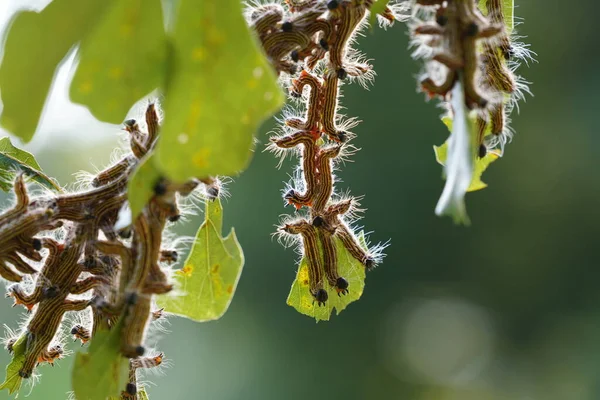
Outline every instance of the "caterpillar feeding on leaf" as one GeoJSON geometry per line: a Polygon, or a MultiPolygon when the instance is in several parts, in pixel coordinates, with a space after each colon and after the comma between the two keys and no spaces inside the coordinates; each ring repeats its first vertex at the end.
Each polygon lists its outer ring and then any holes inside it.
{"type": "MultiPolygon", "coordinates": [[[[335,171],[339,164],[355,151],[350,142],[357,135],[351,130],[357,126],[356,119],[343,117],[339,112],[342,85],[356,80],[364,86],[374,78],[373,68],[360,53],[351,47],[358,32],[366,26],[366,19],[374,0],[333,0],[329,1],[307,0],[251,5],[247,11],[248,21],[257,34],[266,53],[287,88],[291,99],[303,103],[304,112],[302,116],[293,111],[286,111],[283,119],[282,134],[271,137],[268,148],[283,158],[289,153],[299,156],[299,178],[284,191],[284,201],[299,211],[306,210],[300,218],[286,217],[277,230],[283,242],[299,242],[307,278],[306,288],[315,304],[322,307],[332,301],[328,291],[341,297],[354,292],[357,297],[346,301],[354,301],[361,295],[363,283],[353,278],[360,288],[353,288],[353,283],[341,271],[347,273],[353,258],[364,269],[372,269],[383,257],[381,251],[385,246],[366,247],[366,243],[360,243],[350,224],[358,203],[354,197],[341,199],[335,190],[335,171]]],[[[404,17],[400,12],[406,10],[405,5],[393,2],[378,16],[388,24],[404,17]]],[[[302,313],[314,313],[301,301],[295,300],[294,306],[302,313]]],[[[343,308],[344,303],[334,303],[343,308]]]]}
{"type": "MultiPolygon", "coordinates": [[[[152,321],[164,318],[164,309],[154,309],[154,296],[168,292],[173,288],[168,265],[178,261],[178,253],[163,241],[170,222],[176,222],[187,209],[180,208],[181,198],[191,195],[200,199],[215,198],[220,195],[220,182],[217,178],[193,179],[179,184],[161,178],[155,182],[153,195],[135,220],[117,228],[117,220],[127,201],[128,182],[135,168],[153,147],[158,136],[159,120],[156,106],[149,103],[145,114],[146,126],[135,120],[125,120],[124,129],[129,135],[129,150],[111,165],[81,184],[82,190],[72,193],[44,193],[32,195],[25,182],[23,174],[17,174],[13,184],[16,200],[14,206],[0,214],[0,277],[15,283],[8,287],[6,296],[13,299],[15,305],[22,305],[30,315],[18,336],[11,329],[5,346],[13,355],[18,373],[8,378],[10,385],[21,386],[21,380],[35,377],[35,369],[40,365],[53,364],[70,353],[63,345],[62,327],[65,316],[74,323],[68,331],[73,339],[92,346],[97,333],[119,329],[117,350],[131,361],[133,369],[157,367],[163,364],[164,354],[142,358],[147,351],[147,335],[152,321]]],[[[129,388],[137,387],[134,373],[129,388]]]]}
{"type": "Polygon", "coordinates": [[[516,74],[520,58],[530,58],[533,53],[526,46],[515,41],[514,28],[514,4],[500,0],[473,1],[469,0],[415,0],[410,25],[411,40],[416,48],[414,56],[425,60],[425,67],[420,82],[420,89],[430,98],[437,97],[443,101],[448,113],[443,119],[452,132],[450,139],[442,147],[436,147],[436,159],[445,166],[446,185],[436,208],[437,215],[451,215],[457,222],[468,223],[463,197],[467,191],[485,188],[479,177],[491,162],[503,155],[505,145],[512,137],[509,116],[517,101],[523,99],[525,93],[530,93],[525,80],[516,74]]]}

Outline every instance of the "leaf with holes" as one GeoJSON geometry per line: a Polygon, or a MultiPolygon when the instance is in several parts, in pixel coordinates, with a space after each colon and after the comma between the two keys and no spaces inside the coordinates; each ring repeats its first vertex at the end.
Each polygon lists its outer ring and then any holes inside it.
{"type": "Polygon", "coordinates": [[[0,119],[0,123],[4,128],[25,141],[31,140],[37,127],[47,95],[57,67],[73,46],[102,18],[105,12],[116,0],[53,0],[42,12],[22,11],[11,22],[4,48],[3,60],[0,69],[0,91],[4,108],[0,119]]]}
{"type": "Polygon", "coordinates": [[[207,201],[205,209],[205,220],[197,233],[196,238],[190,253],[182,269],[175,272],[176,294],[161,295],[157,299],[157,304],[167,312],[182,316],[200,322],[218,319],[225,313],[231,301],[241,274],[244,262],[244,256],[233,229],[227,237],[222,237],[222,218],[223,210],[219,199],[212,201],[207,201]]]}
{"type": "MultiPolygon", "coordinates": [[[[477,191],[486,188],[487,184],[482,181],[481,177],[490,164],[498,159],[501,155],[499,150],[494,149],[487,152],[487,154],[482,158],[477,157],[474,164],[474,171],[472,179],[467,192],[477,191]]],[[[446,165],[448,144],[447,142],[440,146],[434,146],[434,151],[437,162],[444,166],[446,165]]]]}
{"type": "Polygon", "coordinates": [[[91,342],[88,352],[78,352],[75,357],[72,375],[72,383],[75,396],[79,400],[104,400],[110,397],[120,398],[121,392],[127,383],[129,368],[129,360],[122,356],[120,351],[122,326],[123,327],[123,316],[116,325],[109,331],[98,331],[91,342]]]}
{"type": "MultiPolygon", "coordinates": [[[[287,304],[291,306],[301,313],[308,316],[315,318],[317,322],[321,320],[328,321],[334,309],[338,315],[351,303],[360,299],[364,290],[366,274],[364,265],[353,257],[352,257],[339,238],[334,237],[334,242],[336,247],[338,264],[338,271],[340,276],[345,278],[349,283],[347,295],[338,296],[337,291],[325,282],[325,288],[328,293],[328,299],[324,306],[318,306],[309,290],[308,271],[308,262],[305,256],[302,258],[294,281],[287,299],[287,304]]],[[[363,232],[360,232],[358,238],[361,245],[366,252],[368,250],[365,241],[363,232]]]]}
{"type": "Polygon", "coordinates": [[[8,192],[12,189],[12,182],[19,171],[21,171],[27,176],[44,187],[57,192],[62,192],[62,190],[56,181],[41,172],[41,168],[31,153],[20,149],[14,146],[9,137],[0,139],[0,187],[3,191],[8,192]]]}
{"type": "Polygon", "coordinates": [[[101,120],[116,124],[121,123],[134,103],[161,85],[164,78],[167,46],[160,0],[119,0],[105,15],[92,32],[82,41],[80,49],[80,61],[70,89],[70,94],[73,101],[86,105],[95,117],[101,120]]]}

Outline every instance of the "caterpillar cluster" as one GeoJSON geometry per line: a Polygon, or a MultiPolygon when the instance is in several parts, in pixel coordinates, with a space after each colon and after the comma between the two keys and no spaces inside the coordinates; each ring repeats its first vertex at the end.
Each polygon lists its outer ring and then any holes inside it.
{"type": "Polygon", "coordinates": [[[24,362],[19,372],[20,378],[30,378],[38,364],[51,363],[64,356],[62,327],[65,323],[65,312],[91,313],[92,318],[79,318],[83,322],[67,328],[74,339],[86,345],[99,330],[113,329],[120,320],[122,327],[120,349],[122,355],[130,359],[129,381],[122,394],[123,398],[136,398],[136,370],[153,367],[163,363],[164,354],[143,358],[148,351],[145,342],[149,325],[164,317],[162,309],[153,309],[153,296],[171,291],[173,287],[168,278],[171,264],[177,261],[177,250],[163,248],[169,225],[179,220],[182,213],[181,198],[192,195],[212,199],[219,195],[219,183],[217,179],[193,180],[178,185],[161,178],[154,185],[154,195],[137,218],[131,223],[118,224],[126,206],[128,182],[135,167],[153,149],[159,132],[159,115],[154,104],[150,104],[145,111],[146,133],[136,120],[124,121],[131,150],[110,167],[98,173],[80,192],[56,195],[45,193],[32,196],[22,175],[18,175],[14,183],[16,204],[0,215],[0,276],[13,284],[9,286],[7,296],[14,299],[14,305],[23,305],[29,314],[24,328],[17,334],[11,331],[5,342],[11,352],[18,338],[24,338],[25,347],[24,362]]]}
{"type": "Polygon", "coordinates": [[[522,99],[525,93],[529,93],[526,80],[515,74],[520,59],[531,58],[531,53],[526,46],[515,41],[518,37],[507,34],[507,22],[511,27],[515,21],[505,21],[502,0],[485,0],[486,14],[481,11],[476,0],[415,0],[413,25],[411,31],[414,43],[417,47],[415,56],[425,58],[425,75],[420,82],[420,89],[431,97],[437,97],[448,101],[451,92],[457,82],[462,81],[466,107],[477,112],[477,156],[482,159],[491,148],[500,147],[501,152],[512,136],[512,131],[508,125],[509,116],[517,101],[522,99]]]}
{"type": "MultiPolygon", "coordinates": [[[[308,211],[301,218],[287,217],[278,229],[281,235],[293,242],[300,238],[302,253],[308,262],[308,286],[314,301],[321,307],[328,299],[327,284],[341,296],[351,290],[347,279],[339,274],[335,239],[339,238],[349,253],[370,271],[382,259],[381,246],[366,251],[360,244],[349,223],[358,210],[357,198],[337,195],[334,189],[336,166],[356,150],[349,142],[355,136],[350,130],[358,124],[355,119],[343,119],[339,112],[340,85],[347,81],[356,79],[363,84],[374,77],[373,69],[358,52],[351,47],[355,36],[366,25],[365,21],[374,0],[289,1],[284,3],[254,4],[249,6],[247,13],[249,23],[258,36],[268,58],[277,72],[292,101],[303,103],[306,110],[303,116],[291,109],[284,114],[281,134],[270,138],[269,148],[283,159],[289,153],[297,155],[300,161],[295,180],[284,192],[284,201],[299,210],[305,207],[308,211]]],[[[386,8],[380,18],[383,24],[392,24],[396,18],[394,8],[386,8]]]]}

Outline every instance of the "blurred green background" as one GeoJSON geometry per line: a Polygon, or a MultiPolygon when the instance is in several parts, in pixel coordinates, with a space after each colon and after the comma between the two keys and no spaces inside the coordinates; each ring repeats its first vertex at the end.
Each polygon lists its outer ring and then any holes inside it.
{"type": "MultiPolygon", "coordinates": [[[[170,367],[148,377],[150,399],[318,399],[495,400],[588,400],[600,399],[600,292],[597,288],[598,245],[600,238],[600,174],[593,165],[599,140],[595,131],[599,88],[596,19],[591,0],[560,8],[557,1],[518,1],[517,14],[527,22],[518,28],[537,55],[538,62],[521,70],[535,92],[514,116],[515,138],[503,157],[483,177],[490,187],[466,198],[473,225],[469,228],[454,226],[449,218],[437,219],[432,212],[443,185],[440,166],[434,160],[432,145],[443,143],[448,133],[438,118],[441,111],[416,91],[415,76],[420,66],[408,57],[406,27],[400,23],[386,32],[378,29],[360,40],[360,47],[373,59],[378,75],[375,86],[368,92],[355,85],[345,88],[343,103],[347,114],[362,119],[354,145],[363,149],[342,169],[340,188],[365,197],[366,216],[362,221],[374,242],[392,239],[384,264],[368,275],[364,297],[330,322],[318,324],[284,304],[295,273],[295,254],[270,238],[280,214],[292,211],[283,207],[280,191],[291,170],[291,163],[276,170],[277,160],[262,150],[274,123],[265,123],[258,134],[260,141],[251,167],[228,186],[232,197],[225,202],[226,226],[234,226],[246,255],[246,266],[229,312],[218,322],[198,324],[174,317],[158,348],[166,353],[170,367]]],[[[34,152],[46,172],[64,184],[73,180],[71,173],[106,166],[120,127],[97,123],[82,107],[50,105],[38,136],[27,148],[34,152]]],[[[28,399],[65,399],[69,386],[72,357],[60,361],[56,367],[41,366],[42,380],[28,399]]],[[[17,328],[20,309],[11,309],[9,300],[0,303],[0,322],[17,328]]],[[[194,234],[199,219],[187,224],[181,234],[194,234]]],[[[55,96],[65,98],[66,89],[57,84],[55,96]]],[[[0,351],[0,366],[8,363],[8,354],[0,351]]]]}

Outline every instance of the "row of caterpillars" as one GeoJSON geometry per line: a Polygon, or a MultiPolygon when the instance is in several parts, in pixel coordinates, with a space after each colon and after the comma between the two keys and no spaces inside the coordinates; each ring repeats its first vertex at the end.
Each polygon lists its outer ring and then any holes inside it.
{"type": "Polygon", "coordinates": [[[508,63],[515,54],[510,38],[506,31],[502,0],[486,0],[487,15],[483,14],[475,0],[416,0],[417,5],[434,11],[429,14],[433,18],[413,28],[413,33],[420,44],[429,48],[431,56],[426,60],[428,75],[421,80],[421,89],[431,97],[438,96],[446,100],[457,81],[461,80],[464,88],[466,107],[477,110],[478,148],[478,157],[482,158],[486,155],[489,148],[499,144],[504,145],[510,134],[506,122],[508,113],[512,107],[511,99],[520,96],[517,90],[521,89],[508,63]],[[439,74],[439,64],[444,65],[443,73],[439,74]],[[492,133],[486,138],[488,132],[492,133]]]}
{"type": "MultiPolygon", "coordinates": [[[[343,123],[338,115],[340,91],[340,80],[369,78],[373,74],[371,65],[359,61],[350,48],[354,35],[364,24],[364,20],[374,0],[335,0],[327,1],[309,0],[304,2],[286,1],[287,9],[276,3],[256,6],[248,11],[250,26],[255,30],[270,61],[278,73],[292,77],[288,95],[293,99],[299,99],[306,104],[305,117],[291,116],[285,119],[284,135],[271,138],[270,149],[283,156],[289,151],[300,155],[301,189],[294,187],[284,193],[284,201],[299,210],[306,206],[309,211],[305,217],[286,220],[279,229],[282,233],[301,236],[303,255],[308,263],[308,287],[314,300],[320,307],[328,301],[327,285],[340,295],[352,290],[347,279],[339,274],[335,239],[339,238],[349,253],[368,269],[373,269],[382,256],[374,252],[364,251],[344,217],[355,212],[358,204],[355,198],[334,200],[334,166],[351,152],[348,143],[354,135],[346,130],[353,123],[343,123]],[[305,88],[311,93],[304,95],[305,88]]],[[[382,16],[394,21],[392,11],[386,8],[382,16]]]]}
{"type": "Polygon", "coordinates": [[[145,116],[148,132],[142,132],[139,124],[134,120],[126,120],[124,128],[128,133],[131,150],[119,161],[93,178],[87,190],[73,194],[47,195],[30,198],[23,175],[19,175],[14,184],[16,205],[0,215],[0,277],[16,283],[9,286],[7,296],[14,298],[14,305],[23,305],[31,315],[20,336],[7,339],[7,348],[10,352],[24,334],[25,359],[19,373],[21,378],[30,378],[38,364],[46,362],[52,364],[65,353],[57,342],[66,311],[82,312],[90,306],[92,315],[92,326],[74,325],[70,333],[84,344],[93,339],[96,332],[113,328],[122,319],[121,353],[130,360],[129,382],[122,392],[122,398],[137,399],[136,369],[161,365],[164,357],[163,353],[145,358],[144,339],[150,322],[163,316],[162,310],[152,310],[154,295],[166,293],[173,289],[168,280],[168,265],[177,261],[176,250],[162,248],[163,233],[168,224],[180,220],[178,198],[187,196],[204,185],[204,198],[213,199],[219,194],[219,182],[210,178],[202,182],[195,180],[176,185],[161,178],[154,186],[154,195],[138,217],[129,226],[116,230],[115,225],[127,198],[127,184],[134,169],[153,147],[159,132],[159,116],[154,104],[149,104],[145,116]],[[42,264],[38,271],[29,261],[42,264]]]}

